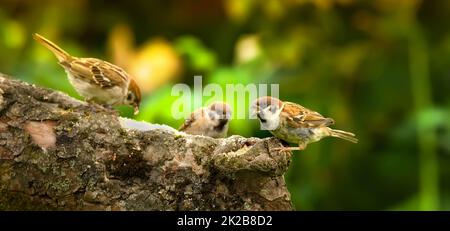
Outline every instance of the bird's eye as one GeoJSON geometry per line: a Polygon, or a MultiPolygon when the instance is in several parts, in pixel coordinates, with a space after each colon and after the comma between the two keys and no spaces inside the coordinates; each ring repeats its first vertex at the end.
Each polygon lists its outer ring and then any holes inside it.
{"type": "Polygon", "coordinates": [[[127,96],[127,100],[130,101],[132,100],[132,94],[128,94],[127,96]]]}

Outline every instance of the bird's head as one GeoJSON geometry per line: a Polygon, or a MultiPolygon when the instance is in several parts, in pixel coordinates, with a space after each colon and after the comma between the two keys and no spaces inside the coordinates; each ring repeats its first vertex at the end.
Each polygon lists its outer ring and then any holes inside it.
{"type": "Polygon", "coordinates": [[[283,102],[276,98],[268,96],[264,96],[256,99],[253,103],[251,109],[251,114],[257,117],[260,121],[262,130],[274,130],[279,127],[280,119],[280,114],[283,108],[283,102]]]}
{"type": "Polygon", "coordinates": [[[215,129],[222,129],[226,127],[231,119],[231,114],[232,112],[230,107],[227,103],[223,102],[217,102],[213,103],[207,107],[208,111],[208,116],[213,124],[213,125],[215,129]]]}
{"type": "Polygon", "coordinates": [[[131,80],[128,89],[127,95],[124,101],[124,104],[128,105],[133,106],[135,116],[138,112],[139,114],[139,107],[141,100],[141,94],[140,89],[136,82],[132,79],[131,80]]]}

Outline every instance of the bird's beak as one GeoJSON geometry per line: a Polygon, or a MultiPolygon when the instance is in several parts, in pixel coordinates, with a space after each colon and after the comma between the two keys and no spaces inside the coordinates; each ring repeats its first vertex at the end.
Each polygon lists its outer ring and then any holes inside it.
{"type": "Polygon", "coordinates": [[[134,115],[137,115],[139,112],[139,106],[138,105],[134,105],[134,115]]]}

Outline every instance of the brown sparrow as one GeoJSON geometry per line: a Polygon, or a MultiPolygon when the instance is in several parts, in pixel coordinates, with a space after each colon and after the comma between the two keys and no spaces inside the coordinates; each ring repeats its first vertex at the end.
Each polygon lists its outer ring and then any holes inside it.
{"type": "Polygon", "coordinates": [[[180,128],[179,130],[189,134],[198,135],[202,135],[211,137],[216,138],[223,138],[227,136],[228,124],[231,118],[231,110],[228,104],[221,102],[215,102],[207,107],[201,108],[193,112],[180,128]]]}
{"type": "Polygon", "coordinates": [[[252,106],[252,113],[256,115],[261,124],[261,129],[268,130],[275,136],[290,143],[298,144],[298,147],[291,147],[277,148],[277,150],[287,151],[298,150],[304,150],[309,143],[318,141],[325,137],[331,136],[340,138],[355,143],[359,142],[353,133],[329,128],[329,126],[334,124],[334,120],[330,118],[326,118],[314,111],[308,109],[298,104],[287,102],[283,102],[276,98],[266,96],[256,99],[252,106]]]}
{"type": "Polygon", "coordinates": [[[72,56],[52,42],[40,35],[35,33],[33,38],[52,52],[57,58],[60,64],[65,70],[68,76],[70,82],[78,93],[82,96],[89,102],[93,102],[110,105],[130,105],[134,107],[134,114],[139,113],[139,106],[141,98],[140,89],[134,80],[121,68],[108,62],[94,58],[79,58],[72,56]]]}

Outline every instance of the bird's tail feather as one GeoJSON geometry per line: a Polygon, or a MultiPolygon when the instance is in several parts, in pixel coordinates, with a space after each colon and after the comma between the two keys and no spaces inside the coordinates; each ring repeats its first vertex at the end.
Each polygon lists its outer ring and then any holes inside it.
{"type": "Polygon", "coordinates": [[[355,136],[356,135],[350,132],[342,131],[343,130],[330,129],[331,136],[334,137],[340,138],[357,144],[358,140],[355,136]]]}
{"type": "Polygon", "coordinates": [[[40,35],[36,33],[34,33],[33,36],[34,39],[51,51],[52,51],[59,61],[60,62],[67,61],[73,58],[72,57],[72,56],[55,44],[49,40],[40,35]]]}

